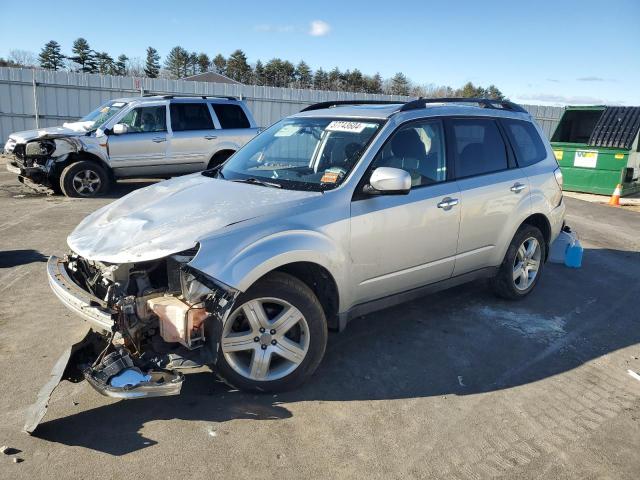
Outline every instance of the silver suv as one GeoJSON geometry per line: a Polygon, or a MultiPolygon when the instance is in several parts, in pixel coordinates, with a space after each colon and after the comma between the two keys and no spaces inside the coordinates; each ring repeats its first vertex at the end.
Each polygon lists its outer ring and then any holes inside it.
{"type": "Polygon", "coordinates": [[[403,104],[389,104],[336,102],[314,105],[269,127],[221,166],[193,175],[173,179],[131,193],[85,218],[67,240],[72,252],[65,258],[50,257],[48,268],[50,285],[61,301],[100,331],[110,332],[112,342],[84,374],[98,391],[123,398],[165,393],[169,383],[176,394],[184,377],[171,371],[155,386],[156,369],[207,361],[226,382],[244,389],[275,391],[295,386],[311,375],[324,356],[328,328],[342,330],[350,319],[429,293],[480,278],[490,278],[496,294],[512,300],[526,297],[539,283],[550,245],[562,229],[565,211],[561,175],[551,147],[530,115],[516,104],[479,99],[422,99],[403,104]],[[173,346],[171,362],[149,366],[162,343],[173,346]],[[133,369],[139,377],[123,389],[119,370],[110,368],[117,359],[121,368],[133,369]]]}
{"type": "Polygon", "coordinates": [[[204,170],[220,164],[257,134],[258,130],[251,114],[244,103],[233,97],[181,97],[167,95],[117,99],[109,101],[77,122],[68,123],[63,126],[15,133],[10,136],[4,148],[6,153],[12,153],[14,157],[7,165],[8,170],[17,174],[21,181],[43,184],[72,197],[88,197],[106,193],[112,181],[127,177],[162,178],[204,170]]]}

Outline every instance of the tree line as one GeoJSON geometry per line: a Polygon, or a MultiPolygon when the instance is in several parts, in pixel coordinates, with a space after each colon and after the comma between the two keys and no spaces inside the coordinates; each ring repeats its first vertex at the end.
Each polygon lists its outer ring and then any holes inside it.
{"type": "Polygon", "coordinates": [[[238,48],[227,57],[219,53],[211,57],[203,52],[191,52],[180,46],[173,47],[162,63],[157,50],[149,45],[144,61],[138,58],[131,59],[122,54],[114,58],[107,52],[93,50],[85,38],[78,38],[73,43],[70,56],[63,54],[61,45],[53,40],[46,43],[37,57],[29,52],[21,50],[12,50],[7,60],[0,58],[0,66],[22,66],[37,67],[52,70],[68,70],[87,73],[140,76],[151,78],[168,78],[179,79],[207,72],[215,72],[247,85],[257,85],[379,94],[380,93],[429,97],[481,97],[497,99],[505,99],[501,91],[494,85],[482,87],[469,82],[459,88],[429,84],[423,85],[413,83],[401,71],[388,79],[383,79],[379,73],[368,75],[357,69],[341,71],[337,66],[329,71],[320,67],[315,71],[302,59],[295,65],[288,60],[274,58],[265,62],[258,60],[252,66],[248,61],[246,54],[238,48]]]}

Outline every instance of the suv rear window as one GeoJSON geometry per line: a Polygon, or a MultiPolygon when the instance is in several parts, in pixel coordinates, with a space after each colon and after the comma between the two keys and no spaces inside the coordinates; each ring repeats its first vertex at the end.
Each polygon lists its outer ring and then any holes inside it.
{"type": "Polygon", "coordinates": [[[510,136],[516,154],[518,165],[524,167],[531,165],[543,160],[547,155],[545,147],[534,125],[529,122],[508,119],[502,121],[510,136]]]}
{"type": "Polygon", "coordinates": [[[203,103],[172,103],[170,106],[171,121],[172,131],[209,130],[215,128],[208,108],[207,104],[203,103]]]}
{"type": "Polygon", "coordinates": [[[250,124],[243,110],[240,106],[232,104],[211,104],[218,118],[223,129],[250,128],[250,124]]]}
{"type": "Polygon", "coordinates": [[[508,162],[504,140],[494,119],[475,119],[451,119],[454,147],[455,159],[455,174],[459,178],[483,174],[508,169],[508,162]]]}

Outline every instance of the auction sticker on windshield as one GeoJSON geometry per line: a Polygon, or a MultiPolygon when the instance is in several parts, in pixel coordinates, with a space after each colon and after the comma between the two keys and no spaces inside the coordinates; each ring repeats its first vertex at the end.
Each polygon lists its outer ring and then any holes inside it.
{"type": "Polygon", "coordinates": [[[365,128],[369,127],[373,127],[376,125],[369,123],[358,122],[348,121],[332,121],[325,129],[325,131],[344,132],[361,133],[365,128]]]}

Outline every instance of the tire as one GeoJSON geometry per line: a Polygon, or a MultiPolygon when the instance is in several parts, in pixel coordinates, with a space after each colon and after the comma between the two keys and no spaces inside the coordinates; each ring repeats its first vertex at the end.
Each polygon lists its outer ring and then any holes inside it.
{"type": "Polygon", "coordinates": [[[110,185],[110,178],[105,169],[99,164],[93,161],[82,160],[73,163],[64,168],[60,177],[60,187],[64,195],[68,197],[94,197],[105,194],[108,190],[110,185]],[[85,179],[88,183],[82,183],[85,179]]]}
{"type": "Polygon", "coordinates": [[[293,276],[279,272],[274,272],[260,280],[245,293],[240,295],[224,326],[217,320],[212,320],[216,325],[209,325],[208,333],[214,341],[208,341],[209,348],[217,351],[217,359],[215,369],[219,377],[230,386],[248,391],[277,392],[293,389],[301,384],[313,374],[324,356],[327,340],[327,323],[321,304],[309,287],[293,276]],[[253,312],[259,308],[265,313],[268,326],[273,325],[275,329],[266,328],[263,334],[256,326],[264,325],[265,317],[258,321],[259,315],[253,315],[253,323],[249,322],[246,311],[253,312]],[[299,317],[303,318],[298,323],[284,322],[285,318],[294,319],[299,317]],[[268,358],[266,370],[262,367],[266,362],[256,362],[256,358],[261,359],[268,358]],[[280,356],[282,352],[295,361],[280,356]],[[283,330],[277,332],[279,325],[283,330]]]}
{"type": "Polygon", "coordinates": [[[511,300],[517,300],[526,297],[535,287],[539,281],[543,270],[547,247],[541,231],[533,225],[523,224],[516,232],[510,244],[497,274],[492,280],[492,286],[495,294],[500,297],[511,300]],[[537,241],[537,251],[533,251],[529,260],[535,263],[522,261],[528,254],[528,247],[530,250],[537,241]],[[533,273],[535,265],[538,269],[533,273]],[[520,251],[521,247],[525,249],[520,251]]]}
{"type": "Polygon", "coordinates": [[[234,151],[230,151],[222,151],[215,154],[211,159],[208,164],[207,168],[208,170],[216,167],[220,165],[226,161],[229,157],[235,153],[234,151]]]}

